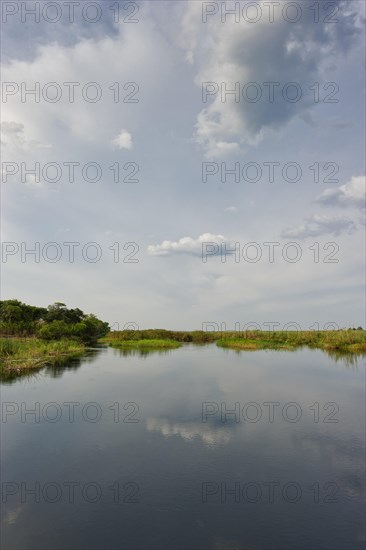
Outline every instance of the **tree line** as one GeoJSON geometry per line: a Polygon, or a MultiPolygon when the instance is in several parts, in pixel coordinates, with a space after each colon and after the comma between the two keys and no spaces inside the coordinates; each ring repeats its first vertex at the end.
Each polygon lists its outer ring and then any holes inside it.
{"type": "Polygon", "coordinates": [[[0,301],[0,334],[3,336],[34,336],[46,340],[57,340],[63,338],[77,339],[86,343],[92,342],[105,335],[109,332],[109,327],[108,323],[102,321],[93,314],[86,314],[78,308],[72,309],[68,309],[64,303],[60,302],[56,302],[46,308],[29,305],[15,299],[11,300],[0,301]]]}

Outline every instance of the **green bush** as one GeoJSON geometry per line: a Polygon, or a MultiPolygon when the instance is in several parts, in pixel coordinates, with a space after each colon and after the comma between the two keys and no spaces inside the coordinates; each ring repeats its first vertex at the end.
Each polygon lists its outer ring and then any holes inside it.
{"type": "Polygon", "coordinates": [[[47,308],[40,308],[24,304],[17,300],[8,300],[6,301],[0,301],[0,334],[8,336],[37,336],[43,340],[59,340],[63,338],[77,339],[85,343],[90,343],[107,334],[109,330],[109,324],[102,321],[92,314],[86,315],[79,309],[68,309],[62,302],[57,302],[47,308]]]}

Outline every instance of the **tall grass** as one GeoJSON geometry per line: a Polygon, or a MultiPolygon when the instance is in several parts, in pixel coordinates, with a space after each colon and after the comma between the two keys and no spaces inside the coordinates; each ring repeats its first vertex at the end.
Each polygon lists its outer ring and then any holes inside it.
{"type": "Polygon", "coordinates": [[[61,358],[77,357],[85,351],[85,346],[81,343],[71,340],[63,339],[56,341],[45,341],[34,338],[4,338],[0,340],[0,373],[4,375],[8,372],[19,372],[28,369],[37,368],[47,364],[58,362],[61,358]]]}
{"type": "Polygon", "coordinates": [[[111,332],[105,337],[100,340],[102,342],[113,343],[111,342],[126,340],[130,341],[151,340],[172,340],[183,343],[206,343],[213,342],[220,337],[220,333],[204,331],[175,331],[163,329],[148,329],[146,330],[131,330],[115,331],[111,332]]]}
{"type": "Polygon", "coordinates": [[[303,346],[307,346],[311,348],[320,348],[326,350],[336,350],[354,353],[366,353],[366,331],[362,330],[341,330],[337,331],[275,331],[271,332],[259,331],[248,331],[241,337],[234,333],[227,333],[217,341],[217,346],[238,349],[295,349],[303,346]]]}
{"type": "Polygon", "coordinates": [[[164,339],[144,339],[140,340],[115,340],[110,342],[110,346],[126,350],[128,349],[153,350],[172,349],[180,347],[182,345],[178,342],[173,340],[164,339]]]}
{"type": "Polygon", "coordinates": [[[262,331],[258,330],[238,332],[231,331],[223,332],[194,331],[190,332],[184,331],[172,331],[161,329],[149,329],[147,330],[128,330],[111,332],[100,341],[121,347],[121,342],[165,341],[169,340],[184,343],[203,344],[213,342],[222,347],[229,347],[237,349],[295,349],[302,346],[356,353],[366,352],[366,330],[309,331],[262,331]]]}

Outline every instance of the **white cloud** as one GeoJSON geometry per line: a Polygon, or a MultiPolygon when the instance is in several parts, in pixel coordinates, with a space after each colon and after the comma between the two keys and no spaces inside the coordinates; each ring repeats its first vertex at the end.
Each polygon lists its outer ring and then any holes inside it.
{"type": "Polygon", "coordinates": [[[195,60],[195,51],[197,47],[198,39],[200,31],[200,27],[202,8],[202,4],[199,2],[188,2],[187,6],[181,19],[181,31],[178,39],[180,46],[186,50],[186,60],[189,64],[193,64],[195,60]]]}
{"type": "Polygon", "coordinates": [[[55,148],[57,138],[64,145],[65,141],[64,134],[68,133],[67,143],[76,138],[87,143],[100,142],[104,147],[119,133],[122,120],[124,125],[134,137],[141,121],[152,111],[151,102],[156,106],[156,95],[164,77],[168,77],[170,60],[172,53],[158,29],[148,20],[136,25],[119,26],[118,31],[111,36],[104,34],[94,40],[82,38],[70,47],[61,44],[54,41],[42,44],[29,62],[25,62],[16,58],[2,65],[3,80],[7,82],[25,82],[30,90],[36,81],[40,83],[40,100],[37,104],[31,96],[22,103],[20,92],[10,96],[2,106],[4,119],[23,123],[28,133],[40,141],[51,135],[55,148]],[[60,100],[55,103],[44,100],[43,85],[54,81],[59,86],[60,100]],[[94,103],[85,99],[89,92],[86,86],[94,82],[101,98],[94,103]],[[69,87],[63,83],[75,82],[74,100],[70,101],[69,87]],[[146,92],[146,101],[142,102],[140,90],[146,92]],[[133,110],[129,101],[138,100],[133,110]],[[110,88],[118,79],[119,87],[110,88]],[[125,87],[129,83],[136,83],[132,86],[125,87]],[[139,118],[143,110],[144,116],[139,118]]]}
{"type": "Polygon", "coordinates": [[[5,121],[1,123],[1,138],[2,144],[6,146],[10,146],[21,151],[28,151],[34,149],[42,149],[49,148],[52,146],[49,144],[44,144],[36,140],[30,140],[26,139],[24,129],[24,124],[18,122],[12,121],[5,121]]]}
{"type": "Polygon", "coordinates": [[[122,129],[120,133],[112,140],[112,145],[114,149],[126,149],[131,150],[133,146],[131,134],[126,130],[122,129]]]}
{"type": "Polygon", "coordinates": [[[366,180],[365,176],[353,176],[350,181],[338,188],[330,188],[326,189],[316,198],[315,202],[328,206],[351,207],[365,208],[365,203],[366,197],[365,193],[366,189],[366,180]]]}
{"type": "Polygon", "coordinates": [[[224,236],[220,235],[216,235],[209,233],[204,233],[195,239],[191,237],[184,237],[176,241],[165,240],[161,244],[148,246],[148,253],[151,255],[156,255],[165,256],[178,253],[184,253],[194,255],[202,255],[202,243],[213,243],[220,244],[226,240],[224,236]]]}
{"type": "Polygon", "coordinates": [[[323,215],[314,215],[304,220],[306,221],[302,224],[291,228],[286,229],[281,233],[281,237],[286,238],[290,238],[305,239],[309,237],[317,237],[323,235],[329,234],[337,236],[345,232],[349,234],[356,230],[356,225],[353,221],[346,217],[330,217],[323,215]]]}
{"type": "Polygon", "coordinates": [[[1,133],[6,136],[6,135],[10,136],[13,135],[18,136],[22,134],[24,130],[24,125],[13,121],[5,121],[1,123],[1,133]]]}
{"type": "MultiPolygon", "coordinates": [[[[8,261],[4,297],[18,297],[29,303],[45,305],[55,300],[55,288],[63,287],[62,302],[93,312],[112,322],[133,320],[142,327],[199,328],[204,319],[222,320],[234,327],[234,321],[277,319],[287,322],[296,310],[300,324],[330,319],[344,323],[360,320],[364,271],[362,260],[362,231],[335,239],[341,244],[342,262],[333,265],[330,285],[329,265],[313,263],[313,253],[304,246],[303,259],[297,264],[286,264],[278,247],[273,265],[268,263],[267,249],[263,248],[263,259],[254,264],[231,257],[224,264],[217,255],[206,263],[201,262],[202,244],[198,238],[207,228],[216,232],[203,240],[219,243],[225,239],[215,234],[234,235],[236,241],[271,241],[283,228],[304,224],[314,232],[340,226],[312,219],[309,205],[325,186],[315,191],[312,185],[285,186],[276,181],[274,185],[200,185],[202,153],[190,137],[197,121],[205,152],[220,156],[233,154],[243,161],[277,160],[283,165],[292,158],[305,167],[318,160],[333,158],[357,176],[363,141],[360,125],[355,123],[344,141],[329,125],[335,121],[357,120],[361,107],[362,78],[357,69],[363,58],[363,51],[352,53],[352,63],[337,63],[339,50],[344,50],[344,25],[298,24],[253,25],[230,23],[222,24],[218,13],[215,24],[202,24],[201,2],[144,3],[144,16],[138,25],[118,25],[113,30],[98,27],[98,33],[86,38],[75,21],[75,41],[59,40],[59,34],[39,42],[42,24],[31,26],[28,38],[36,35],[36,47],[24,57],[20,48],[10,50],[3,66],[3,81],[26,83],[31,90],[35,83],[59,82],[63,95],[58,103],[35,102],[31,96],[23,103],[18,92],[3,105],[4,160],[25,163],[30,170],[35,163],[58,162],[63,169],[60,182],[37,187],[31,173],[25,184],[4,185],[4,221],[8,241],[27,241],[30,248],[39,241],[101,242],[104,254],[98,264],[80,263],[38,264],[8,261]],[[219,81],[281,81],[297,80],[301,83],[338,81],[342,100],[336,105],[318,105],[316,109],[295,111],[300,105],[289,105],[286,113],[278,105],[248,104],[222,103],[218,94],[203,105],[199,87],[202,79],[219,81]],[[143,186],[115,185],[111,167],[122,153],[143,166],[143,186]],[[121,245],[120,261],[132,251],[121,246],[135,240],[140,247],[137,264],[116,264],[110,245],[118,241],[121,245]],[[90,185],[82,176],[82,167],[91,160],[99,163],[104,173],[100,181],[90,185]],[[83,100],[82,91],[86,82],[98,82],[103,90],[101,100],[93,104],[83,100]],[[335,50],[326,56],[336,67],[331,75],[319,71],[318,61],[311,53],[319,46],[319,59],[324,59],[323,47],[335,50]],[[133,149],[112,150],[112,141],[123,129],[132,135],[133,149]],[[128,92],[122,85],[134,81],[141,87],[136,106],[122,101],[128,92]],[[256,143],[269,128],[280,129],[274,140],[264,140],[252,149],[245,144],[256,143]],[[63,162],[79,161],[74,182],[70,183],[63,162]],[[159,278],[155,277],[158,258],[153,255],[169,255],[159,278]],[[65,82],[77,82],[74,104],[69,101],[65,82]],[[117,104],[110,87],[118,79],[121,95],[117,104]],[[303,43],[303,53],[288,34],[290,27],[303,43]],[[109,292],[95,293],[107,276],[109,292]],[[114,297],[122,286],[128,290],[117,303],[114,297]],[[178,41],[190,52],[185,63],[178,41]],[[39,149],[39,144],[50,142],[53,149],[39,149]],[[184,18],[184,41],[178,31],[184,18]],[[301,114],[308,123],[292,120],[301,114]],[[239,213],[224,208],[236,205],[239,213]],[[308,48],[313,33],[315,47],[308,48]],[[30,287],[27,283],[31,277],[36,283],[30,287]],[[71,228],[64,235],[59,228],[71,228]]],[[[339,211],[359,224],[360,212],[339,211]]],[[[348,36],[353,40],[354,22],[350,15],[348,36]]],[[[352,12],[352,6],[339,10],[337,17],[352,12]]],[[[350,228],[348,219],[341,227],[350,228]]]]}
{"type": "Polygon", "coordinates": [[[233,206],[228,206],[230,207],[227,207],[223,210],[226,212],[236,212],[238,211],[237,207],[233,206]]]}
{"type": "MultiPolygon", "coordinates": [[[[324,25],[315,27],[309,13],[303,15],[301,22],[294,27],[282,18],[277,9],[276,24],[270,23],[266,3],[258,2],[262,18],[254,24],[239,16],[240,21],[236,22],[231,14],[223,24],[219,8],[217,15],[208,18],[206,23],[197,24],[202,19],[200,2],[189,2],[181,26],[180,43],[186,50],[186,59],[197,67],[195,82],[200,87],[205,83],[213,83],[203,109],[198,113],[194,139],[206,150],[207,157],[219,157],[243,146],[257,144],[269,130],[281,128],[297,115],[301,115],[309,122],[308,109],[316,105],[308,89],[310,84],[321,80],[332,63],[346,53],[362,34],[362,23],[357,4],[347,4],[348,10],[339,8],[337,25],[324,25]],[[298,85],[298,101],[285,101],[283,94],[284,86],[293,81],[298,85]],[[269,87],[263,83],[275,82],[274,101],[269,102],[269,87]],[[255,83],[249,89],[244,88],[247,83],[255,83]],[[237,87],[237,95],[229,93],[237,87]]],[[[291,100],[295,91],[293,87],[287,90],[291,100]]]]}
{"type": "Polygon", "coordinates": [[[226,444],[230,441],[232,434],[230,431],[221,427],[212,427],[207,425],[203,426],[195,423],[173,423],[166,419],[156,418],[149,418],[147,421],[147,431],[158,431],[165,437],[179,436],[184,440],[189,442],[199,438],[207,445],[213,445],[226,444]]]}

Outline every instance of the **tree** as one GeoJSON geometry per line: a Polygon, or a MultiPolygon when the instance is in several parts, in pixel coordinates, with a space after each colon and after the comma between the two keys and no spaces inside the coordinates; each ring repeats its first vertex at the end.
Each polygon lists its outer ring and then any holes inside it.
{"type": "Polygon", "coordinates": [[[109,324],[102,321],[92,314],[88,315],[78,308],[72,309],[67,309],[66,305],[61,302],[56,302],[47,308],[41,308],[24,304],[17,300],[8,300],[6,301],[0,301],[0,313],[1,319],[0,326],[0,330],[3,334],[22,335],[33,335],[37,334],[40,338],[51,340],[59,339],[63,337],[79,339],[85,342],[92,342],[108,333],[109,329],[109,324]]]}

